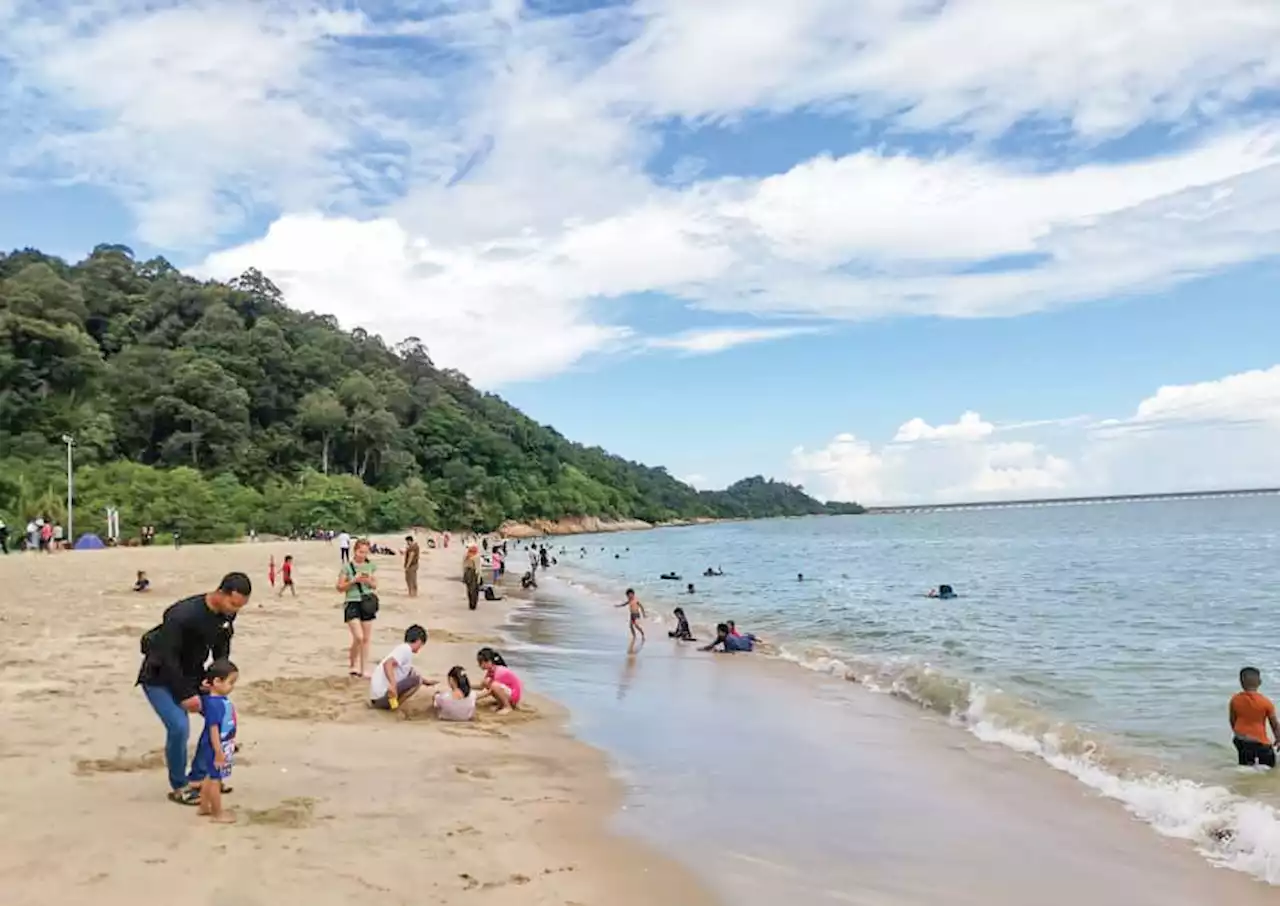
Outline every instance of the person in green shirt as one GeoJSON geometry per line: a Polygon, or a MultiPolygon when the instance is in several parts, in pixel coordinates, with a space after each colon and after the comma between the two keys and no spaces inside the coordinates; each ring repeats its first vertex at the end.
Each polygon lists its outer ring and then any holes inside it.
{"type": "Polygon", "coordinates": [[[349,650],[349,676],[369,678],[366,668],[369,661],[372,636],[372,623],[376,618],[378,608],[376,566],[369,558],[370,542],[366,539],[360,539],[355,544],[350,555],[350,562],[344,563],[336,584],[336,589],[344,594],[343,618],[351,634],[351,644],[349,650]]]}

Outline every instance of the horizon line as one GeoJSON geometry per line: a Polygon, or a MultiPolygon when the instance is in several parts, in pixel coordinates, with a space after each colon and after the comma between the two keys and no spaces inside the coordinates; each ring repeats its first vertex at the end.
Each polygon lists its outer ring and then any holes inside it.
{"type": "Polygon", "coordinates": [[[1280,487],[1253,488],[1220,489],[1128,494],[981,500],[958,502],[869,506],[864,507],[867,514],[908,512],[929,510],[1027,506],[1039,504],[1061,504],[1103,502],[1148,501],[1167,499],[1186,499],[1206,497],[1222,497],[1248,495],[1280,495],[1280,487]]]}

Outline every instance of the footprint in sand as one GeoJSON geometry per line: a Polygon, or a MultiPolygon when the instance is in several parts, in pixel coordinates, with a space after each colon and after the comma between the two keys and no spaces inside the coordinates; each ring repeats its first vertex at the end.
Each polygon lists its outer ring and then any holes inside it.
{"type": "Polygon", "coordinates": [[[76,773],[82,776],[86,776],[101,773],[127,773],[160,769],[166,765],[163,750],[154,750],[141,755],[130,755],[122,747],[114,757],[98,759],[81,759],[76,762],[76,773]]]}
{"type": "Polygon", "coordinates": [[[314,823],[314,811],[316,800],[310,797],[297,797],[283,800],[276,805],[265,809],[243,809],[242,813],[248,824],[271,826],[294,829],[307,827],[314,823]]]}

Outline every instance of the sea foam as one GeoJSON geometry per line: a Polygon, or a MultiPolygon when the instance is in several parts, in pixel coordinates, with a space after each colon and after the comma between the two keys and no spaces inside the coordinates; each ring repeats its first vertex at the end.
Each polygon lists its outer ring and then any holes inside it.
{"type": "Polygon", "coordinates": [[[778,657],[814,671],[855,682],[872,691],[898,697],[946,716],[950,722],[981,740],[1041,759],[1048,765],[1070,775],[1107,798],[1120,802],[1127,810],[1163,835],[1192,842],[1199,852],[1215,864],[1249,874],[1272,885],[1280,885],[1280,812],[1270,805],[1238,795],[1221,786],[1196,782],[1157,770],[1138,770],[1115,763],[1120,760],[1101,742],[1080,729],[1039,715],[1012,697],[951,676],[909,657],[871,661],[812,648],[798,654],[784,646],[779,649],[778,657]]]}

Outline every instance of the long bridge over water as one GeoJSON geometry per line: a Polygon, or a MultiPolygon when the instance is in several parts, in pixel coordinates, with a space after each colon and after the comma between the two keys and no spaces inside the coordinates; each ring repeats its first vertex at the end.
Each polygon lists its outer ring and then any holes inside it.
{"type": "Polygon", "coordinates": [[[1120,503],[1129,503],[1271,496],[1280,496],[1280,488],[1260,488],[1253,489],[1175,492],[1170,493],[1047,498],[948,503],[896,506],[868,507],[866,512],[871,515],[922,514],[952,511],[1067,506],[1100,505],[1120,503]]]}

